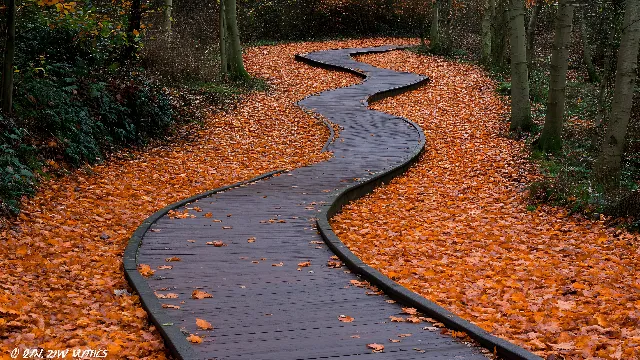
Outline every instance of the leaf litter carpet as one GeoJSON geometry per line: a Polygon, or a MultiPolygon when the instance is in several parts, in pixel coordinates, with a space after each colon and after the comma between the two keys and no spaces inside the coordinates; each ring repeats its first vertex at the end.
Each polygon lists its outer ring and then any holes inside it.
{"type": "Polygon", "coordinates": [[[294,61],[294,54],[341,47],[362,47],[409,43],[402,39],[371,39],[363,40],[292,44],[246,49],[246,66],[253,75],[266,78],[273,88],[267,93],[255,93],[245,98],[232,112],[212,114],[198,131],[194,141],[175,141],[169,146],[158,146],[144,151],[121,154],[103,164],[88,167],[58,179],[44,181],[35,197],[23,201],[23,213],[16,219],[3,222],[0,235],[0,354],[7,355],[13,348],[80,349],[107,349],[111,359],[165,359],[167,355],[159,333],[148,321],[136,295],[128,294],[122,268],[122,254],[130,236],[138,225],[153,212],[171,203],[207,190],[247,179],[277,169],[291,169],[327,159],[332,154],[320,153],[329,133],[324,125],[298,108],[294,103],[312,93],[357,83],[361,80],[351,75],[312,67],[294,61]]]}
{"type": "Polygon", "coordinates": [[[410,119],[424,128],[428,148],[419,162],[408,173],[370,195],[353,203],[333,219],[332,225],[341,239],[364,261],[394,280],[494,334],[513,342],[544,357],[574,359],[640,359],[640,244],[638,236],[606,227],[603,221],[591,221],[558,208],[543,206],[532,212],[527,211],[526,185],[540,176],[528,159],[524,143],[506,138],[508,108],[494,91],[495,85],[479,67],[404,52],[362,55],[359,60],[379,67],[425,74],[433,80],[428,86],[374,104],[372,108],[410,119]]]}

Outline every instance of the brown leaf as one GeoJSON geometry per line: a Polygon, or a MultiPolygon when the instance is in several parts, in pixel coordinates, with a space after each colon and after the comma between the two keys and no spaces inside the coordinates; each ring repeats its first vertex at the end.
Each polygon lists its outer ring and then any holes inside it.
{"type": "Polygon", "coordinates": [[[377,353],[384,352],[384,345],[375,343],[370,343],[372,344],[367,344],[367,348],[372,349],[372,352],[377,353]]]}
{"type": "Polygon", "coordinates": [[[211,298],[214,297],[210,294],[204,291],[197,289],[192,292],[192,298],[195,299],[200,299],[211,298]]]}

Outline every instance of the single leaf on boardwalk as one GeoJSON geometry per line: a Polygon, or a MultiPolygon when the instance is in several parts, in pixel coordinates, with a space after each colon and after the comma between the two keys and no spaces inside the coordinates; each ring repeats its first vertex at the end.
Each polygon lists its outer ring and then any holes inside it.
{"type": "Polygon", "coordinates": [[[213,330],[213,327],[210,322],[207,321],[203,319],[196,318],[196,325],[197,325],[199,329],[206,330],[213,330]]]}
{"type": "Polygon", "coordinates": [[[151,269],[151,267],[147,264],[138,264],[138,270],[142,276],[148,277],[153,275],[155,271],[151,269]]]}
{"type": "Polygon", "coordinates": [[[203,342],[202,338],[199,336],[193,334],[189,334],[191,335],[187,337],[187,339],[188,341],[195,344],[199,344],[203,342]]]}
{"type": "Polygon", "coordinates": [[[210,298],[214,297],[210,294],[204,291],[196,289],[192,293],[192,298],[195,299],[200,299],[210,298]]]}

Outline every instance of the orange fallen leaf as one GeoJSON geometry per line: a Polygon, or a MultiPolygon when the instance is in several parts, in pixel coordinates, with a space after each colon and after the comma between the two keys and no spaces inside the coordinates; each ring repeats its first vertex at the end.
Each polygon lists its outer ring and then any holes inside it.
{"type": "Polygon", "coordinates": [[[196,335],[192,334],[188,337],[187,338],[188,341],[195,344],[199,344],[203,342],[202,338],[196,335]]]}
{"type": "Polygon", "coordinates": [[[354,321],[354,318],[350,316],[344,315],[339,315],[338,318],[340,321],[349,323],[354,321]]]}
{"type": "Polygon", "coordinates": [[[175,257],[166,258],[165,261],[168,262],[177,262],[182,260],[178,257],[173,256],[175,257]]]}
{"type": "Polygon", "coordinates": [[[213,326],[207,321],[203,319],[196,318],[196,324],[198,327],[199,328],[203,330],[213,330],[213,326]]]}
{"type": "Polygon", "coordinates": [[[372,352],[377,353],[383,352],[384,350],[384,345],[375,343],[370,343],[372,344],[367,344],[367,348],[372,349],[372,352]]]}
{"type": "Polygon", "coordinates": [[[227,246],[224,242],[220,241],[213,241],[211,242],[206,242],[206,245],[213,245],[215,247],[220,247],[227,246]]]}
{"type": "Polygon", "coordinates": [[[403,313],[411,315],[416,315],[418,313],[416,308],[407,308],[403,307],[402,310],[403,313]]]}
{"type": "Polygon", "coordinates": [[[143,275],[144,277],[148,277],[153,275],[155,271],[151,269],[151,268],[149,265],[145,264],[139,264],[138,266],[138,270],[142,276],[143,275]]]}

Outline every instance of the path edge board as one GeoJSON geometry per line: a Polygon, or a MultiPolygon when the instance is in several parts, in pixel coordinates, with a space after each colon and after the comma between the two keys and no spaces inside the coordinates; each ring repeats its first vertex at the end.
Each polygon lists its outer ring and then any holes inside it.
{"type": "MultiPolygon", "coordinates": [[[[425,140],[423,131],[417,124],[407,119],[401,118],[415,127],[420,135],[420,143],[406,161],[395,167],[387,169],[371,177],[359,181],[335,193],[330,201],[323,205],[317,221],[317,228],[326,244],[350,269],[381,289],[384,293],[402,303],[415,308],[419,311],[443,323],[448,328],[458,331],[464,331],[481,345],[501,357],[508,360],[542,360],[542,358],[508,341],[490,334],[481,328],[464,319],[397,283],[365,263],[352,252],[348,248],[337,236],[328,221],[347,204],[372,193],[375,188],[388,183],[393,179],[403,174],[414,164],[418,161],[425,148],[425,140]]],[[[367,100],[367,104],[417,88],[430,80],[427,78],[416,83],[406,85],[391,89],[371,95],[367,100]]],[[[355,69],[345,68],[305,58],[304,55],[296,55],[296,59],[315,66],[351,73],[363,78],[367,76],[355,69]]],[[[399,50],[405,47],[398,47],[390,50],[399,50]]],[[[360,54],[366,52],[354,52],[360,54]]]]}
{"type": "Polygon", "coordinates": [[[149,318],[161,335],[167,348],[173,357],[179,360],[192,360],[197,358],[191,344],[186,340],[186,336],[180,331],[178,326],[173,324],[173,320],[165,309],[161,306],[160,302],[148,284],[146,279],[140,274],[137,268],[137,257],[144,235],[155,222],[171,211],[203,198],[225,191],[272,177],[285,172],[285,170],[275,170],[250,179],[207,191],[198,194],[171,204],[157,211],[142,222],[130,238],[123,255],[123,262],[125,278],[134,291],[138,294],[141,303],[149,318]]]}

